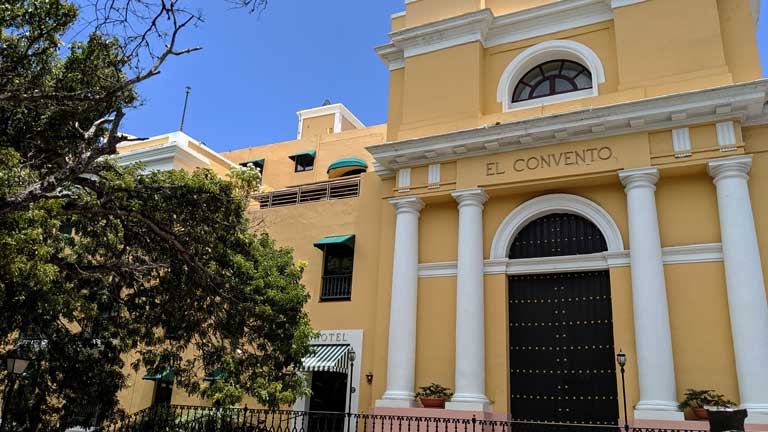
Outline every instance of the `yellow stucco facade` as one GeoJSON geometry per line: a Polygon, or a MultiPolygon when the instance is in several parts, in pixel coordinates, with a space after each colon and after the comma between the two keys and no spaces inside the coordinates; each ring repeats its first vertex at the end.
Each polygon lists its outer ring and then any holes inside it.
{"type": "MultiPolygon", "coordinates": [[[[420,414],[412,392],[435,381],[458,391],[449,409],[520,419],[510,369],[510,325],[511,278],[520,275],[553,275],[608,272],[613,353],[623,350],[629,358],[625,376],[630,418],[636,421],[684,421],[676,405],[688,388],[714,388],[751,410],[748,422],[766,423],[768,413],[768,376],[756,366],[768,353],[768,309],[763,273],[768,263],[768,83],[762,79],[754,33],[760,7],[750,0],[450,0],[414,0],[392,18],[391,42],[376,49],[390,70],[388,122],[367,128],[340,104],[299,111],[298,139],[223,153],[221,157],[235,165],[261,160],[264,193],[251,214],[281,245],[293,247],[295,258],[309,262],[303,281],[312,297],[307,307],[314,329],[357,337],[361,351],[354,370],[354,410],[420,414]],[[599,227],[608,247],[585,255],[512,259],[508,247],[529,223],[549,214],[573,214],[599,227]],[[566,59],[585,66],[593,82],[589,88],[527,100],[513,100],[513,92],[524,74],[547,62],[566,59]],[[351,296],[343,301],[323,301],[324,252],[312,245],[320,238],[355,235],[351,296]],[[347,157],[364,162],[352,176],[333,177],[328,167],[347,157]],[[295,155],[312,151],[312,170],[299,172],[295,155]],[[353,184],[353,193],[333,195],[339,181],[353,184]],[[319,187],[326,191],[301,200],[319,187]]],[[[151,394],[139,385],[122,399],[133,411],[151,403],[151,394]]],[[[620,387],[614,390],[616,412],[622,417],[620,387]]],[[[192,403],[177,391],[173,402],[192,403]]],[[[130,150],[159,145],[151,140],[130,150]]],[[[312,409],[304,400],[298,408],[312,409]]]]}

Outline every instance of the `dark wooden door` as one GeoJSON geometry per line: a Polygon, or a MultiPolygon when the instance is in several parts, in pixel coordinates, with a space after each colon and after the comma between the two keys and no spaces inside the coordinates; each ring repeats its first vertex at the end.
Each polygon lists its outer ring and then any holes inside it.
{"type": "Polygon", "coordinates": [[[617,385],[615,371],[609,275],[607,271],[538,275],[512,276],[509,281],[509,336],[511,415],[514,420],[601,424],[616,424],[618,416],[617,385]]]}
{"type": "Polygon", "coordinates": [[[313,372],[312,376],[310,404],[309,409],[310,411],[308,428],[308,432],[344,431],[344,413],[346,409],[348,385],[347,374],[335,372],[313,372]]]}

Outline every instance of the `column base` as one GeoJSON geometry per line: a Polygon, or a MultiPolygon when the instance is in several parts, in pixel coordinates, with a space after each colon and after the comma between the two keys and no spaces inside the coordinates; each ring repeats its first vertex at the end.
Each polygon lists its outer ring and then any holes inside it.
{"type": "Polygon", "coordinates": [[[768,404],[743,404],[739,407],[747,410],[748,416],[745,423],[752,424],[768,424],[768,404]]]}
{"type": "Polygon", "coordinates": [[[413,408],[417,406],[415,398],[415,394],[407,392],[393,391],[386,391],[381,400],[376,400],[375,407],[380,408],[413,408]]]}
{"type": "Polygon", "coordinates": [[[634,414],[634,418],[638,420],[656,420],[679,421],[684,421],[685,419],[684,413],[678,410],[676,402],[666,401],[642,401],[635,406],[634,414]]]}
{"type": "Polygon", "coordinates": [[[448,410],[468,411],[485,412],[491,412],[491,403],[482,395],[476,395],[460,394],[455,396],[448,402],[446,402],[445,408],[448,410]]]}

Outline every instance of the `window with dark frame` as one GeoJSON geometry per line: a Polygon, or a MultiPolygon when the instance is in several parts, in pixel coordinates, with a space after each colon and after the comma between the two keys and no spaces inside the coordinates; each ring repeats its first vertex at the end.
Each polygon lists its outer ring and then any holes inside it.
{"type": "Polygon", "coordinates": [[[265,161],[262,159],[258,160],[249,161],[241,163],[240,162],[240,166],[247,168],[251,164],[256,168],[263,174],[264,170],[265,161]]]}
{"type": "Polygon", "coordinates": [[[314,156],[310,155],[300,155],[295,157],[295,172],[301,172],[312,171],[314,167],[314,156]]]}
{"type": "Polygon", "coordinates": [[[352,279],[354,256],[354,248],[344,244],[331,244],[324,247],[324,263],[322,281],[321,301],[342,301],[351,299],[352,279]]]}
{"type": "Polygon", "coordinates": [[[512,102],[514,103],[584,90],[591,89],[593,85],[591,72],[584,65],[568,60],[555,60],[540,64],[527,72],[517,84],[513,93],[512,102]]]}

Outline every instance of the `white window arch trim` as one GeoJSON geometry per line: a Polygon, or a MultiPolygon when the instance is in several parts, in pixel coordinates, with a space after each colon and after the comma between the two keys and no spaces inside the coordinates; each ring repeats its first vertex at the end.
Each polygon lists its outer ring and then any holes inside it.
{"type": "Polygon", "coordinates": [[[507,111],[580,98],[597,96],[599,85],[605,82],[605,74],[603,65],[596,53],[584,44],[569,40],[553,40],[540,43],[528,48],[518,55],[507,67],[501,77],[497,90],[497,101],[502,104],[503,111],[507,111]],[[516,86],[526,73],[538,65],[552,60],[570,60],[581,64],[589,70],[592,76],[592,88],[513,103],[512,94],[516,86]]]}
{"type": "Polygon", "coordinates": [[[517,207],[506,217],[497,230],[492,241],[490,256],[491,260],[497,259],[506,260],[513,242],[521,230],[531,222],[541,217],[556,213],[566,213],[583,217],[596,225],[604,236],[608,247],[608,251],[624,251],[624,245],[620,230],[608,212],[596,203],[580,196],[567,194],[552,194],[541,196],[530,200],[517,207]]]}

